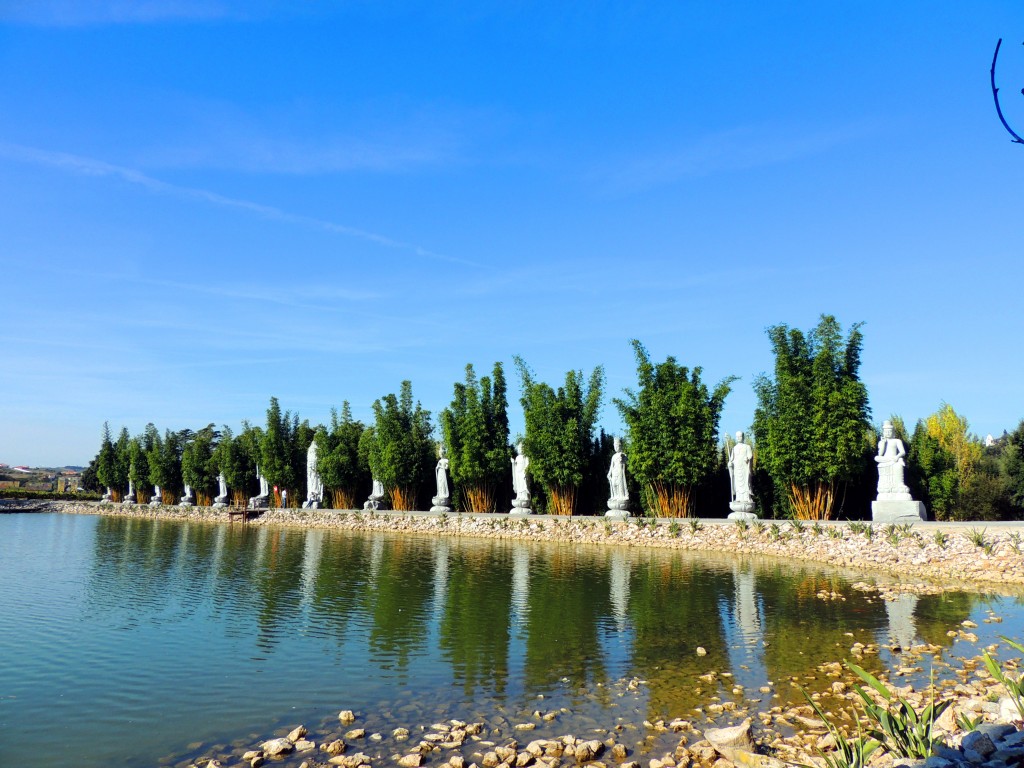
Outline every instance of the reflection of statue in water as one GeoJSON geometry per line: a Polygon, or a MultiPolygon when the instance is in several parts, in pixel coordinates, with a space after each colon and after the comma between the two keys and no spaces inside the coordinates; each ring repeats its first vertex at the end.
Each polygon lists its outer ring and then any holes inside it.
{"type": "Polygon", "coordinates": [[[530,495],[527,477],[527,469],[529,465],[529,458],[524,455],[524,445],[521,440],[517,445],[517,456],[511,460],[512,465],[513,485],[515,496],[510,514],[533,514],[530,505],[530,495]]]}
{"type": "Polygon", "coordinates": [[[629,497],[625,470],[626,466],[626,458],[621,449],[621,441],[619,437],[615,437],[613,441],[614,452],[607,475],[610,493],[608,501],[608,510],[605,517],[617,517],[624,518],[628,516],[629,497]]]}
{"type": "Polygon", "coordinates": [[[228,495],[227,482],[223,472],[219,472],[217,479],[219,488],[219,494],[215,497],[213,506],[216,508],[222,508],[227,506],[228,502],[228,495]]]}
{"type": "Polygon", "coordinates": [[[442,442],[439,446],[439,458],[435,470],[437,493],[433,498],[431,512],[437,514],[445,514],[451,511],[450,505],[451,495],[448,475],[449,461],[445,455],[445,448],[442,442]]]}
{"type": "Polygon", "coordinates": [[[318,447],[315,440],[311,442],[307,454],[307,498],[301,507],[318,509],[322,503],[323,497],[323,485],[322,480],[317,469],[318,457],[318,447]]]}
{"type": "Polygon", "coordinates": [[[736,443],[729,454],[728,465],[732,499],[730,503],[730,519],[751,519],[757,516],[753,512],[755,506],[752,494],[751,482],[753,453],[750,445],[744,442],[745,434],[741,431],[736,431],[736,443]]]}
{"type": "Polygon", "coordinates": [[[906,451],[902,440],[894,436],[894,429],[892,423],[887,420],[883,424],[883,435],[878,444],[878,452],[874,459],[878,465],[879,476],[877,489],[878,493],[878,500],[911,500],[909,489],[904,482],[904,475],[906,451]]]}

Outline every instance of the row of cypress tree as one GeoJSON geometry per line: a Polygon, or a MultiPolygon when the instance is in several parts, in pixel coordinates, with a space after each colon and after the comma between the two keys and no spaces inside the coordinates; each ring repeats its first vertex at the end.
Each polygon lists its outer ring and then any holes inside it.
{"type": "MultiPolygon", "coordinates": [[[[96,482],[122,492],[131,478],[141,501],[158,484],[170,503],[186,483],[197,491],[199,503],[209,503],[222,471],[238,505],[256,491],[256,469],[295,506],[305,498],[306,451],[315,439],[318,447],[318,470],[332,506],[341,510],[360,507],[374,477],[381,481],[395,509],[425,509],[433,492],[437,450],[431,413],[414,400],[411,383],[405,380],[397,394],[388,394],[373,404],[374,424],[354,420],[347,401],[326,425],[312,426],[271,399],[263,427],[244,422],[237,436],[227,427],[159,433],[152,423],[136,438],[123,429],[115,441],[105,424],[101,448],[90,469],[96,482]]],[[[782,324],[767,329],[775,360],[774,371],[754,379],[758,403],[753,422],[756,491],[761,514],[816,519],[863,516],[874,493],[874,453],[877,434],[870,422],[867,389],[858,376],[863,338],[859,323],[844,332],[836,318],[825,314],[808,333],[782,324]]],[[[710,388],[702,379],[702,368],[682,366],[673,356],[657,364],[639,341],[633,340],[638,385],[612,401],[623,417],[634,511],[665,517],[714,516],[727,511],[728,487],[725,465],[733,438],[719,438],[719,416],[736,379],[729,376],[710,388]]],[[[535,510],[556,514],[601,513],[608,492],[605,477],[613,443],[597,423],[604,392],[605,373],[600,365],[587,376],[570,370],[557,388],[541,381],[519,356],[512,358],[520,379],[525,432],[521,439],[530,461],[535,510]]],[[[946,406],[936,415],[919,423],[911,439],[898,416],[893,418],[910,451],[910,481],[920,499],[934,505],[940,518],[970,516],[964,505],[995,496],[1001,501],[986,505],[983,516],[1014,517],[1024,505],[1023,426],[1005,439],[1007,457],[985,466],[979,441],[968,434],[966,423],[946,406]],[[999,483],[977,481],[994,473],[999,483]]],[[[464,511],[506,511],[510,494],[510,461],[516,453],[510,442],[506,380],[502,363],[495,363],[490,374],[478,377],[472,365],[467,365],[463,381],[454,383],[452,403],[438,415],[439,430],[450,464],[455,506],[464,511]]]]}

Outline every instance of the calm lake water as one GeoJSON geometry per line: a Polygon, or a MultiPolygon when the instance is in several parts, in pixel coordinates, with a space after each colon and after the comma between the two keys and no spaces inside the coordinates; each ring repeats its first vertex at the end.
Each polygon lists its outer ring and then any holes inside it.
{"type": "MultiPolygon", "coordinates": [[[[949,639],[945,633],[970,617],[983,644],[1002,634],[1021,637],[1024,615],[1019,599],[969,594],[904,597],[892,604],[851,589],[848,578],[830,570],[648,550],[407,537],[50,514],[0,514],[0,765],[153,766],[203,754],[206,748],[238,739],[260,740],[281,726],[336,721],[339,708],[363,713],[367,728],[391,728],[497,711],[515,713],[566,706],[574,710],[557,724],[560,734],[589,723],[613,724],[617,718],[682,716],[738,683],[751,695],[771,680],[783,701],[797,700],[787,678],[812,674],[819,663],[844,660],[853,642],[929,642],[945,647],[947,657],[975,654],[975,645],[949,639]],[[615,691],[634,676],[644,681],[627,713],[615,691]],[[699,680],[709,670],[732,673],[724,690],[699,680]],[[821,590],[841,593],[846,600],[822,600],[821,590]],[[982,623],[993,612],[1004,618],[1003,624],[982,623]]],[[[896,660],[885,650],[864,663],[875,670],[896,660]]],[[[780,703],[768,695],[761,707],[780,703]]]]}

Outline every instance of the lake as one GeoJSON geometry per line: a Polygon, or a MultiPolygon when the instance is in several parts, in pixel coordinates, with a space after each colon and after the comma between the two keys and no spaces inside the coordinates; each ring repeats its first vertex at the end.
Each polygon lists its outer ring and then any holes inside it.
{"type": "MultiPolygon", "coordinates": [[[[977,654],[978,647],[946,635],[967,618],[978,624],[979,645],[1023,633],[1024,613],[1019,599],[968,593],[906,595],[889,602],[850,587],[864,577],[813,566],[633,548],[455,539],[57,514],[5,514],[0,523],[0,765],[75,765],[171,766],[233,742],[254,744],[282,727],[336,723],[339,709],[354,709],[371,730],[502,712],[509,720],[565,707],[552,728],[561,734],[596,724],[684,716],[712,701],[747,700],[754,709],[799,700],[790,678],[810,680],[819,664],[847,659],[853,642],[906,646],[922,642],[941,646],[944,658],[977,654]],[[719,672],[713,684],[700,676],[719,672]],[[995,613],[1001,624],[984,623],[995,613]]],[[[898,653],[885,649],[862,662],[876,671],[899,662],[898,653]]]]}

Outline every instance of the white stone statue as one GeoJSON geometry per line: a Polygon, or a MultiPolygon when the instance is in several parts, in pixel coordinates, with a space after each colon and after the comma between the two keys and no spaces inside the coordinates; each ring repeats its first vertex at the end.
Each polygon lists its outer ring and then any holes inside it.
{"type": "Polygon", "coordinates": [[[754,509],[755,505],[753,500],[751,483],[753,452],[751,446],[745,442],[745,435],[741,430],[735,433],[736,443],[732,449],[728,461],[728,469],[730,478],[731,496],[729,519],[755,519],[754,509]]]}
{"type": "Polygon", "coordinates": [[[449,461],[445,455],[445,448],[442,442],[438,447],[439,453],[439,458],[435,470],[437,493],[432,500],[433,505],[430,511],[436,514],[446,514],[451,512],[450,502],[451,498],[449,479],[448,475],[449,461]]]}
{"type": "Polygon", "coordinates": [[[256,465],[256,472],[260,487],[260,491],[259,495],[249,498],[247,508],[252,510],[261,509],[267,509],[269,506],[269,487],[267,479],[263,476],[258,465],[256,465]]]}
{"type": "Polygon", "coordinates": [[[213,507],[216,508],[223,508],[228,506],[228,493],[227,482],[223,472],[219,472],[217,479],[219,488],[219,494],[215,497],[213,507]]]}
{"type": "Polygon", "coordinates": [[[615,437],[613,441],[614,450],[607,476],[610,492],[606,517],[623,518],[628,517],[629,496],[626,477],[626,457],[621,448],[621,441],[619,437],[615,437]]]}
{"type": "Polygon", "coordinates": [[[894,436],[894,429],[892,423],[886,419],[883,425],[883,435],[878,444],[878,452],[874,458],[878,466],[879,475],[877,489],[877,500],[893,500],[908,501],[912,498],[908,488],[904,482],[904,476],[906,451],[902,440],[894,436]]]}
{"type": "Polygon", "coordinates": [[[195,502],[193,489],[190,485],[186,483],[184,489],[184,496],[180,499],[179,506],[182,507],[188,507],[193,506],[195,502]]]}
{"type": "Polygon", "coordinates": [[[318,446],[314,439],[311,443],[307,452],[307,499],[302,505],[303,508],[319,509],[323,500],[323,484],[317,468],[318,458],[318,446]]]}
{"type": "Polygon", "coordinates": [[[101,499],[101,503],[112,503],[114,494],[113,493],[113,489],[107,485],[106,492],[101,499]]]}
{"type": "Polygon", "coordinates": [[[913,500],[909,489],[904,482],[904,477],[906,450],[902,440],[895,436],[895,432],[891,421],[887,420],[883,423],[882,437],[879,441],[877,454],[874,458],[878,466],[879,475],[877,489],[877,499],[872,504],[872,520],[887,522],[903,519],[912,520],[916,519],[927,520],[924,504],[913,500]]]}
{"type": "Polygon", "coordinates": [[[513,488],[515,495],[510,513],[514,515],[528,515],[533,513],[530,507],[531,499],[528,483],[527,472],[529,464],[529,458],[524,455],[524,445],[521,440],[517,445],[517,456],[511,460],[512,466],[513,488]]]}
{"type": "Polygon", "coordinates": [[[133,480],[129,477],[129,485],[127,493],[122,503],[124,505],[134,505],[136,500],[136,494],[133,480]]]}
{"type": "Polygon", "coordinates": [[[364,504],[364,510],[375,510],[382,509],[385,493],[383,485],[376,477],[372,477],[372,488],[370,496],[364,504]]]}
{"type": "Polygon", "coordinates": [[[150,497],[149,506],[154,507],[162,505],[162,493],[161,489],[159,485],[154,485],[154,495],[150,497]]]}

